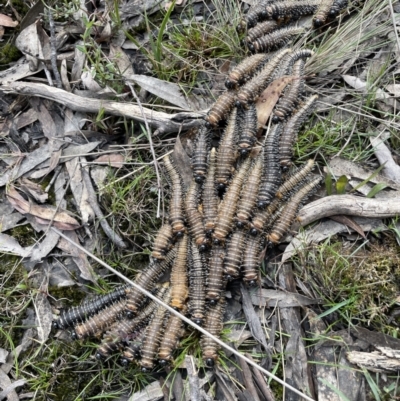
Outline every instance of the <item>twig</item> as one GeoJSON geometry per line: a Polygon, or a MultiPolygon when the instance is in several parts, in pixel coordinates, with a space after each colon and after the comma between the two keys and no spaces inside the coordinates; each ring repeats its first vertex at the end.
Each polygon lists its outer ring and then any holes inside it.
{"type": "MultiPolygon", "coordinates": [[[[143,114],[139,106],[128,103],[111,101],[107,100],[86,98],[73,94],[61,89],[38,83],[22,82],[12,82],[6,84],[0,85],[0,92],[45,98],[59,103],[75,111],[94,113],[96,114],[102,111],[108,114],[120,116],[139,121],[144,123],[143,114]]],[[[204,113],[188,112],[169,114],[148,109],[143,107],[143,111],[148,121],[149,125],[163,133],[175,133],[181,130],[186,130],[197,127],[203,123],[203,117],[204,113]]]]}
{"type": "Polygon", "coordinates": [[[289,385],[279,378],[249,359],[233,348],[226,344],[220,339],[210,333],[200,326],[199,326],[189,319],[159,299],[150,292],[146,290],[132,281],[87,250],[79,244],[76,243],[69,238],[56,228],[52,227],[50,228],[63,238],[75,246],[87,255],[125,281],[133,287],[141,292],[146,296],[165,308],[171,313],[179,317],[187,324],[191,326],[203,334],[209,337],[223,348],[246,361],[250,365],[254,367],[267,376],[273,379],[285,387],[291,390],[304,399],[310,401],[315,401],[310,397],[300,392],[300,391],[289,385]]]}
{"type": "Polygon", "coordinates": [[[54,77],[56,82],[57,88],[62,88],[61,78],[57,67],[57,57],[56,40],[55,33],[54,22],[50,8],[47,8],[48,18],[49,18],[50,36],[50,44],[51,52],[50,56],[54,77]]]}
{"type": "Polygon", "coordinates": [[[325,197],[305,205],[299,212],[297,219],[300,225],[304,226],[320,219],[331,216],[343,214],[346,215],[367,217],[386,218],[400,214],[400,193],[397,198],[383,199],[376,199],[364,198],[352,195],[334,195],[325,197]]]}
{"type": "Polygon", "coordinates": [[[84,167],[82,170],[82,175],[84,183],[88,192],[88,196],[90,205],[94,211],[105,233],[118,247],[122,248],[126,248],[126,245],[121,238],[112,229],[109,225],[97,202],[96,195],[93,187],[91,181],[89,174],[84,167]]]}
{"type": "Polygon", "coordinates": [[[132,94],[136,100],[141,112],[144,121],[148,136],[150,148],[152,154],[155,171],[157,179],[158,199],[157,206],[157,212],[156,217],[159,218],[160,216],[161,193],[161,181],[159,171],[159,167],[157,161],[152,139],[152,132],[150,128],[140,100],[135,91],[131,83],[127,81],[126,82],[130,89],[132,94]]]}
{"type": "MultiPolygon", "coordinates": [[[[270,388],[266,382],[264,378],[259,371],[253,367],[252,366],[252,371],[254,375],[254,377],[262,393],[267,401],[275,401],[275,398],[270,388]]],[[[251,355],[247,354],[246,355],[250,360],[254,361],[251,355]]]]}
{"type": "Polygon", "coordinates": [[[186,355],[185,358],[185,364],[188,376],[190,392],[190,400],[193,401],[201,401],[200,390],[199,379],[194,360],[192,356],[186,355]]]}
{"type": "Polygon", "coordinates": [[[242,372],[244,383],[248,392],[251,394],[253,400],[255,401],[259,401],[259,397],[258,396],[257,391],[253,382],[252,375],[250,368],[242,358],[238,358],[238,361],[242,372]]]}

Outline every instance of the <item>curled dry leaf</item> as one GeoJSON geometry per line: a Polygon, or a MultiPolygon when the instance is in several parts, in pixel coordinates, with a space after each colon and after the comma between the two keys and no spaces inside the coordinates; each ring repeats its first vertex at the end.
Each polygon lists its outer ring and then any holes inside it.
{"type": "Polygon", "coordinates": [[[63,230],[74,230],[80,227],[80,225],[77,220],[70,216],[66,211],[58,210],[52,206],[40,206],[26,200],[19,194],[13,186],[10,186],[7,192],[7,198],[16,210],[23,214],[29,214],[35,217],[39,224],[48,224],[52,221],[56,228],[63,230]]]}
{"type": "Polygon", "coordinates": [[[15,27],[19,24],[18,23],[17,21],[14,21],[8,16],[0,13],[0,25],[6,27],[15,27]]]}
{"type": "Polygon", "coordinates": [[[121,154],[107,154],[99,157],[94,160],[93,163],[99,163],[108,165],[112,167],[119,168],[123,166],[124,158],[121,154]]]}
{"type": "Polygon", "coordinates": [[[258,123],[259,127],[264,127],[274,107],[286,86],[292,81],[299,77],[291,76],[283,76],[273,81],[262,93],[256,102],[256,106],[258,118],[258,123]]]}
{"type": "Polygon", "coordinates": [[[374,137],[376,138],[370,138],[371,143],[374,149],[374,152],[381,165],[384,164],[383,173],[386,177],[400,184],[400,168],[393,159],[392,155],[389,149],[380,138],[374,137]]]}

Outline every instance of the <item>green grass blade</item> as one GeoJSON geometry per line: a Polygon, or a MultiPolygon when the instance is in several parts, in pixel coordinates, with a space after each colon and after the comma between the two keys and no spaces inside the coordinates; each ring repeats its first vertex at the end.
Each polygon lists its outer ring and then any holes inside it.
{"type": "Polygon", "coordinates": [[[325,185],[328,196],[331,195],[332,195],[333,191],[332,180],[332,176],[329,172],[326,176],[325,181],[325,185]]]}
{"type": "Polygon", "coordinates": [[[337,195],[338,194],[345,194],[346,184],[347,186],[348,180],[347,176],[343,175],[342,176],[341,175],[337,181],[336,186],[337,195]]]}
{"type": "Polygon", "coordinates": [[[366,197],[368,198],[372,198],[378,193],[388,186],[386,183],[378,183],[370,190],[366,197]]]}
{"type": "Polygon", "coordinates": [[[353,192],[357,190],[366,184],[378,175],[383,168],[385,164],[382,164],[376,171],[359,184],[350,191],[351,192],[353,192]]]}
{"type": "Polygon", "coordinates": [[[321,318],[326,316],[334,312],[342,307],[347,305],[353,302],[353,298],[351,298],[337,304],[331,308],[319,315],[318,314],[318,318],[321,318]]]}
{"type": "Polygon", "coordinates": [[[373,379],[372,378],[369,372],[364,368],[362,369],[366,379],[376,400],[377,401],[381,401],[380,392],[380,391],[377,385],[373,379]]]}

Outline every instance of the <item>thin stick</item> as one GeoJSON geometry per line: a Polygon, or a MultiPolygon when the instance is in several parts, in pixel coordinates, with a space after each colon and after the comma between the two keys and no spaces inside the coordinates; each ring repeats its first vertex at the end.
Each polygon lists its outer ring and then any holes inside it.
{"type": "Polygon", "coordinates": [[[259,370],[267,376],[289,389],[307,401],[316,401],[298,390],[286,383],[282,380],[246,357],[236,350],[225,343],[221,340],[202,328],[186,317],[178,312],[167,304],[160,300],[150,292],[142,288],[119,272],[97,257],[80,245],[76,243],[66,236],[61,231],[51,226],[52,230],[86,254],[100,264],[141,292],[145,295],[165,308],[171,313],[181,318],[186,323],[205,335],[210,337],[211,339],[231,353],[241,358],[249,364],[259,370]]]}
{"type": "Polygon", "coordinates": [[[62,88],[61,78],[57,67],[57,56],[56,41],[55,32],[54,21],[52,16],[52,12],[48,7],[47,11],[49,20],[50,34],[50,39],[51,57],[50,55],[54,77],[56,82],[57,88],[62,88]]]}
{"type": "Polygon", "coordinates": [[[157,212],[156,217],[159,218],[160,216],[161,192],[161,183],[159,171],[159,167],[157,161],[156,155],[154,149],[152,138],[152,132],[150,128],[146,117],[141,103],[139,98],[136,93],[131,83],[127,81],[126,82],[130,89],[132,94],[136,100],[143,118],[147,132],[151,153],[152,153],[154,166],[157,179],[158,199],[157,208],[157,212]]]}

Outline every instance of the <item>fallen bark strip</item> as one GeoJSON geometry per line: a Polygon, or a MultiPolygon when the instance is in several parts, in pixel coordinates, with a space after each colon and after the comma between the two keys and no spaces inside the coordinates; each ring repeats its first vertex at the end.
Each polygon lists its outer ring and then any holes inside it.
{"type": "Polygon", "coordinates": [[[156,129],[158,134],[165,133],[173,133],[199,126],[203,122],[201,113],[193,112],[185,112],[170,114],[151,110],[147,108],[143,108],[143,114],[137,105],[128,103],[111,101],[107,100],[86,98],[75,95],[64,90],[49,86],[44,84],[23,82],[19,81],[1,85],[0,92],[11,94],[18,94],[30,96],[35,96],[55,101],[64,105],[72,110],[77,111],[91,113],[97,113],[102,109],[105,113],[130,118],[142,122],[147,119],[149,125],[156,129]]]}
{"type": "Polygon", "coordinates": [[[375,199],[363,198],[352,195],[332,195],[320,199],[306,205],[300,210],[297,219],[301,226],[305,226],[319,219],[336,215],[347,215],[368,217],[385,218],[392,217],[400,213],[400,197],[388,199],[375,199]]]}

